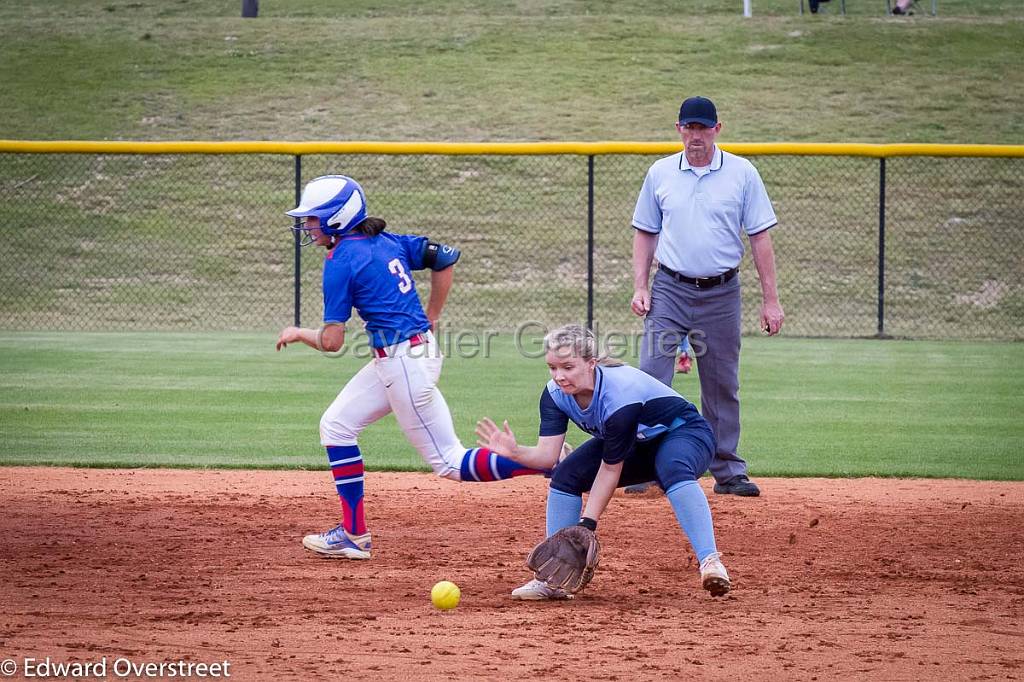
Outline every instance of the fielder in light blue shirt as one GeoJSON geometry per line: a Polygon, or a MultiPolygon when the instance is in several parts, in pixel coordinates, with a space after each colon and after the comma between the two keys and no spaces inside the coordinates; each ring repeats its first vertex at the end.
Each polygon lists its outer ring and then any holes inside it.
{"type": "MultiPolygon", "coordinates": [[[[477,423],[478,444],[530,468],[553,468],[547,499],[546,533],[549,537],[577,523],[596,533],[598,521],[611,501],[615,488],[654,479],[662,488],[699,563],[702,586],[714,596],[724,596],[732,587],[717,547],[710,506],[698,481],[706,470],[716,448],[712,429],[692,403],[648,374],[600,354],[594,333],[578,325],[567,325],[551,331],[544,339],[545,359],[552,377],[541,393],[539,438],[535,446],[520,445],[507,420],[500,427],[488,417],[477,423]],[[593,437],[563,458],[565,439],[570,420],[593,437]],[[588,493],[585,506],[582,495],[588,493]]],[[[572,599],[573,593],[537,578],[512,591],[513,600],[572,599]]]]}

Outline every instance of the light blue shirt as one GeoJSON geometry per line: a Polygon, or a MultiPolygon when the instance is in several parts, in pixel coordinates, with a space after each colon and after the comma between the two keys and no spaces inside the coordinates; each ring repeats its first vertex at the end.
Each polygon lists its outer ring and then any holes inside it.
{"type": "Polygon", "coordinates": [[[714,276],[738,266],[744,253],[742,231],[750,236],[771,228],[778,222],[759,172],[748,160],[721,150],[716,146],[711,164],[704,168],[692,168],[682,152],[658,160],[649,169],[638,197],[632,223],[634,228],[660,235],[655,254],[657,260],[669,268],[690,277],[714,276]]]}

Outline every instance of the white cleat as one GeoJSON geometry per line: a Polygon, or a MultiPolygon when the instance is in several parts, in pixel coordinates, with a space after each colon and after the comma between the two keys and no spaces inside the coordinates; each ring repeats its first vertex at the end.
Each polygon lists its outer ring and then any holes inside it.
{"type": "Polygon", "coordinates": [[[721,554],[716,552],[709,555],[702,560],[700,566],[701,579],[703,588],[710,592],[711,596],[716,597],[723,596],[729,592],[731,588],[731,583],[727,572],[720,559],[721,554]]]}
{"type": "Polygon", "coordinates": [[[371,559],[371,537],[369,532],[359,536],[350,536],[341,524],[333,529],[321,534],[312,534],[304,537],[302,543],[305,548],[321,556],[330,558],[371,559]]]}
{"type": "Polygon", "coordinates": [[[544,600],[564,600],[573,599],[574,595],[570,594],[559,588],[553,588],[538,579],[534,579],[512,591],[511,596],[513,600],[537,601],[544,600]]]}

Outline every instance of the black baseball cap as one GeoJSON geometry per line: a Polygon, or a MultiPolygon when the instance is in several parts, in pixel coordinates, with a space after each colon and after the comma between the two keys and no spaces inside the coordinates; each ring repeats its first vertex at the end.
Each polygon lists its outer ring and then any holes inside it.
{"type": "Polygon", "coordinates": [[[686,99],[681,105],[679,113],[679,125],[685,125],[688,123],[699,123],[707,127],[713,127],[718,123],[716,107],[713,102],[706,98],[697,96],[686,99]]]}

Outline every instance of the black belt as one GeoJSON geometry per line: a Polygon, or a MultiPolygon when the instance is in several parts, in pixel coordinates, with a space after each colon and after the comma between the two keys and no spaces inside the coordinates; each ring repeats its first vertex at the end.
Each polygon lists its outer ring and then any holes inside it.
{"type": "Polygon", "coordinates": [[[675,271],[659,263],[659,269],[678,281],[693,285],[700,289],[711,288],[730,281],[737,274],[739,270],[738,266],[731,269],[716,276],[700,278],[689,277],[675,271]]]}

